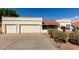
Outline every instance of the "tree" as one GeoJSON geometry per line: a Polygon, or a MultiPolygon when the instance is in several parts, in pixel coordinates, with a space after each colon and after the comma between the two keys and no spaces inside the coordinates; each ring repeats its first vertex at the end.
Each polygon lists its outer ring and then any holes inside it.
{"type": "Polygon", "coordinates": [[[17,11],[6,9],[0,9],[0,21],[1,23],[2,19],[1,21],[2,17],[1,19],[2,16],[6,16],[11,17],[9,16],[14,17],[19,17],[19,15],[15,12],[17,11]]]}

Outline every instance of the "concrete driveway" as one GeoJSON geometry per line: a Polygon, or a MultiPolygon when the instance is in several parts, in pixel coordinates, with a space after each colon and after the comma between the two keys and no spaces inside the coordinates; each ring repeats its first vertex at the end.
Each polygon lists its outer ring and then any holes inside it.
{"type": "Polygon", "coordinates": [[[0,50],[53,50],[54,49],[55,50],[56,49],[50,42],[46,36],[42,34],[33,34],[29,33],[31,34],[0,34],[0,50]]]}

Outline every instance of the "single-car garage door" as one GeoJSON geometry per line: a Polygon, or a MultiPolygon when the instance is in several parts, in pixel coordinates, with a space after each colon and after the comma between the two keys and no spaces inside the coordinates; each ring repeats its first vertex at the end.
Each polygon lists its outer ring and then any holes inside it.
{"type": "Polygon", "coordinates": [[[41,26],[40,25],[36,25],[32,24],[34,25],[30,25],[26,24],[28,25],[21,25],[20,28],[20,33],[39,33],[41,28],[41,26]]]}
{"type": "Polygon", "coordinates": [[[16,33],[17,32],[17,28],[16,25],[6,25],[6,27],[5,32],[8,33],[16,33]]]}

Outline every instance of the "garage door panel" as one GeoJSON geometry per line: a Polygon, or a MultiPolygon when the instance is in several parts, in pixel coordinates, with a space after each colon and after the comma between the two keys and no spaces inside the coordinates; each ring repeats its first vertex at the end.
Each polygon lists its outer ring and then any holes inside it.
{"type": "Polygon", "coordinates": [[[40,26],[38,25],[21,25],[21,33],[31,33],[40,32],[40,26]]]}
{"type": "Polygon", "coordinates": [[[16,33],[16,25],[6,25],[6,33],[16,33]]]}

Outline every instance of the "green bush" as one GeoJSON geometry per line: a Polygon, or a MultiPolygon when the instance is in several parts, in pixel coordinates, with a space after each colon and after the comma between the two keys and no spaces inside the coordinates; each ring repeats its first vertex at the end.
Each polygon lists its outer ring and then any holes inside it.
{"type": "Polygon", "coordinates": [[[62,43],[66,43],[67,39],[68,38],[67,33],[59,31],[53,31],[52,34],[52,38],[57,42],[62,43]]]}
{"type": "Polygon", "coordinates": [[[69,38],[68,41],[73,44],[79,45],[79,33],[77,32],[73,32],[69,34],[69,38]]]}

